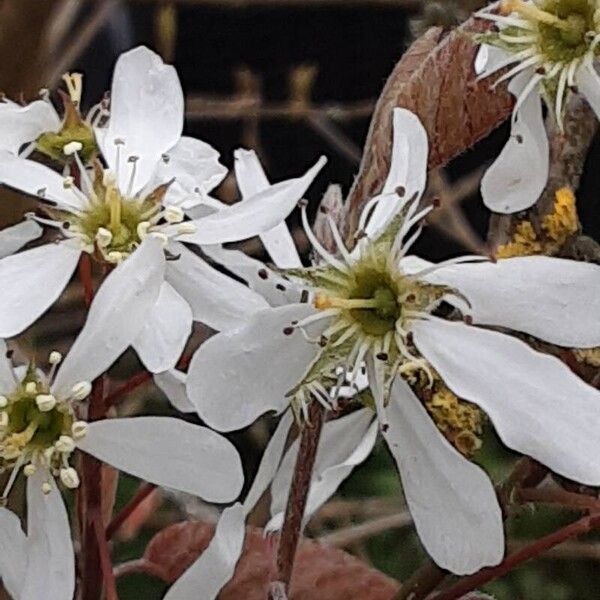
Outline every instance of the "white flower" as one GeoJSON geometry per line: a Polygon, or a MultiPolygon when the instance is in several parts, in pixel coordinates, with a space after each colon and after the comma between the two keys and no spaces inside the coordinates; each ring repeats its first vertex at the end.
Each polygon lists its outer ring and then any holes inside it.
{"type": "Polygon", "coordinates": [[[490,20],[497,25],[498,31],[480,35],[479,39],[483,42],[475,61],[475,69],[481,78],[488,77],[506,67],[512,67],[497,79],[495,84],[510,78],[509,90],[516,98],[512,121],[511,137],[498,158],[485,174],[481,188],[484,202],[491,210],[503,213],[513,213],[528,208],[536,202],[547,183],[549,154],[548,142],[542,114],[541,96],[545,101],[561,130],[567,98],[570,92],[577,92],[583,95],[596,113],[600,116],[600,81],[595,67],[600,39],[600,15],[595,0],[582,0],[578,3],[567,0],[541,0],[537,2],[522,0],[507,0],[501,3],[496,3],[477,13],[478,17],[490,20]],[[499,14],[493,12],[500,6],[499,14]]]}
{"type": "Polygon", "coordinates": [[[128,259],[147,238],[157,238],[173,259],[166,262],[165,279],[155,305],[134,347],[147,368],[157,373],[174,367],[189,335],[193,320],[201,321],[216,329],[242,324],[254,310],[268,306],[263,297],[214,269],[180,243],[213,244],[241,240],[273,229],[289,214],[324,164],[323,158],[303,176],[269,186],[229,208],[206,196],[227,174],[216,151],[204,142],[181,135],[183,123],[183,94],[175,70],[147,48],[137,48],[122,55],[116,64],[112,87],[110,119],[104,127],[96,128],[97,140],[109,169],[104,171],[97,163],[92,173],[87,170],[75,144],[68,149],[81,181],[71,176],[65,178],[40,163],[5,152],[0,155],[0,182],[38,197],[50,218],[33,217],[37,222],[58,229],[63,240],[11,255],[22,245],[40,234],[37,224],[21,223],[19,231],[0,231],[0,252],[6,257],[0,261],[0,285],[8,290],[0,299],[0,337],[10,337],[23,331],[56,300],[71,276],[83,251],[101,261],[117,264],[128,259]],[[179,222],[184,212],[204,209],[201,217],[179,222]]]}
{"type": "MultiPolygon", "coordinates": [[[[340,244],[340,257],[329,255],[307,228],[307,234],[325,264],[287,272],[306,283],[313,302],[292,304],[261,310],[245,326],[215,335],[200,347],[189,366],[187,394],[206,423],[223,432],[244,427],[269,410],[284,412],[291,404],[298,409],[311,400],[333,405],[344,377],[356,385],[364,365],[377,410],[377,420],[400,469],[404,491],[422,542],[434,560],[442,567],[462,575],[501,561],[504,550],[502,519],[492,484],[482,470],[459,454],[440,432],[405,379],[434,380],[434,370],[457,396],[485,410],[506,446],[534,458],[561,475],[589,485],[600,484],[600,445],[596,430],[600,393],[580,380],[559,359],[537,352],[516,338],[489,328],[501,327],[529,334],[554,344],[573,347],[590,347],[600,344],[600,302],[596,290],[600,282],[600,269],[595,265],[545,257],[514,258],[491,263],[479,257],[464,257],[435,265],[406,254],[419,235],[418,223],[431,209],[417,210],[418,201],[425,184],[427,137],[416,116],[397,108],[394,115],[394,150],[388,187],[401,191],[402,199],[392,192],[367,205],[361,219],[363,238],[351,254],[340,244]],[[439,308],[445,302],[461,311],[466,321],[448,319],[439,308]]],[[[369,420],[364,414],[346,422],[355,429],[326,435],[312,504],[318,506],[357,462],[365,457],[372,443],[369,420]],[[355,440],[348,447],[345,435],[355,440]]],[[[252,499],[259,495],[276,472],[291,418],[287,417],[265,454],[252,499]]],[[[277,499],[274,516],[282,509],[281,499],[277,499]]]]}
{"type": "MultiPolygon", "coordinates": [[[[150,482],[200,496],[211,502],[230,502],[239,494],[243,481],[241,462],[236,450],[227,440],[211,430],[169,417],[139,417],[110,419],[85,423],[82,402],[82,382],[93,380],[107,369],[136,338],[144,322],[144,313],[151,309],[160,290],[162,278],[158,260],[146,262],[146,276],[132,275],[129,267],[143,254],[143,249],[112,272],[92,303],[85,326],[61,364],[53,360],[48,376],[33,368],[14,368],[6,356],[6,344],[0,341],[0,392],[7,402],[0,410],[6,417],[6,426],[0,430],[0,468],[11,473],[2,497],[6,498],[19,471],[23,469],[27,476],[27,536],[22,532],[17,518],[5,509],[0,509],[0,537],[2,546],[0,576],[14,598],[72,598],[74,586],[74,559],[68,518],[55,478],[68,488],[77,487],[80,477],[71,458],[76,450],[88,453],[123,471],[150,482]],[[41,410],[35,402],[40,395],[55,398],[55,405],[49,410],[41,410]],[[133,311],[129,299],[137,296],[139,301],[133,311]]],[[[149,244],[159,252],[158,244],[150,240],[149,244]]]]}

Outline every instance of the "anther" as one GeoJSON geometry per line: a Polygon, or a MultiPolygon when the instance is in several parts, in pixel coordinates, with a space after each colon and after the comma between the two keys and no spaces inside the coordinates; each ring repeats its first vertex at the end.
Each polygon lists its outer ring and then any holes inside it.
{"type": "Polygon", "coordinates": [[[127,160],[127,162],[131,163],[135,163],[139,160],[139,156],[135,155],[130,155],[127,160]]]}
{"type": "Polygon", "coordinates": [[[62,360],[62,358],[63,358],[61,353],[57,351],[51,351],[49,355],[49,364],[51,365],[55,365],[59,364],[62,360]]]}
{"type": "Polygon", "coordinates": [[[196,233],[197,229],[195,224],[189,221],[188,222],[184,222],[179,225],[177,229],[177,233],[182,235],[187,234],[191,234],[196,233]]]}
{"type": "Polygon", "coordinates": [[[109,252],[106,258],[108,262],[116,264],[120,263],[123,258],[123,254],[120,252],[116,251],[113,251],[109,252]]]}
{"type": "Polygon", "coordinates": [[[82,143],[78,141],[71,141],[63,146],[63,152],[66,156],[70,156],[76,153],[81,151],[83,147],[82,143]]]}
{"type": "Polygon", "coordinates": [[[406,189],[405,187],[400,185],[396,187],[395,191],[398,196],[402,198],[403,197],[404,197],[406,193],[406,189]]]}
{"type": "Polygon", "coordinates": [[[45,198],[46,194],[47,188],[43,187],[44,188],[40,188],[36,191],[36,195],[41,198],[45,198]]]}
{"type": "Polygon", "coordinates": [[[66,488],[72,489],[76,489],[80,484],[80,480],[78,475],[75,469],[71,467],[60,469],[60,477],[61,481],[66,488]]]}
{"type": "Polygon", "coordinates": [[[441,201],[440,197],[437,197],[437,196],[433,198],[432,204],[434,208],[439,208],[441,205],[441,201]]]}
{"type": "Polygon", "coordinates": [[[322,335],[319,340],[319,345],[320,347],[324,347],[326,346],[328,342],[328,338],[323,335],[322,335]]]}
{"type": "Polygon", "coordinates": [[[8,404],[8,400],[5,396],[1,395],[0,396],[0,409],[1,409],[5,408],[8,404]]]}
{"type": "Polygon", "coordinates": [[[71,427],[71,432],[74,439],[81,439],[86,436],[87,432],[88,432],[89,426],[86,422],[82,421],[75,421],[71,427]]]}
{"type": "Polygon", "coordinates": [[[279,283],[277,284],[276,285],[276,289],[278,289],[280,291],[285,291],[286,289],[286,288],[283,284],[279,283]]]}
{"type": "Polygon", "coordinates": [[[92,387],[91,383],[86,381],[82,381],[75,384],[71,391],[71,398],[76,401],[80,401],[86,398],[91,393],[92,387]]]}
{"type": "Polygon", "coordinates": [[[518,144],[522,144],[523,142],[523,136],[519,134],[517,134],[516,136],[515,134],[515,139],[518,144]]]}
{"type": "Polygon", "coordinates": [[[159,240],[162,246],[165,247],[168,245],[168,236],[165,234],[161,232],[154,231],[149,234],[149,235],[159,240]]]}
{"type": "Polygon", "coordinates": [[[288,336],[293,334],[294,330],[294,327],[285,327],[283,330],[284,335],[288,336]]]}
{"type": "Polygon", "coordinates": [[[473,317],[470,315],[465,315],[463,319],[464,323],[468,325],[472,325],[473,321],[473,317]]]}
{"type": "Polygon", "coordinates": [[[99,227],[96,233],[95,239],[99,247],[104,248],[108,247],[113,239],[113,235],[111,231],[103,227],[99,227]]]}
{"type": "Polygon", "coordinates": [[[268,277],[268,273],[266,269],[262,268],[260,269],[259,269],[257,274],[261,279],[266,280],[268,277]]]}
{"type": "Polygon", "coordinates": [[[383,361],[387,361],[388,359],[388,354],[384,352],[380,352],[376,354],[376,358],[379,360],[383,361]]]}
{"type": "Polygon", "coordinates": [[[35,474],[36,470],[37,470],[35,465],[31,463],[29,463],[24,467],[23,472],[26,477],[30,477],[35,474]]]}
{"type": "Polygon", "coordinates": [[[57,402],[55,397],[50,394],[40,394],[36,396],[35,402],[38,408],[41,412],[48,412],[55,408],[57,402]]]}
{"type": "Polygon", "coordinates": [[[66,189],[70,189],[74,184],[74,178],[71,176],[66,176],[63,180],[63,187],[66,189]]]}
{"type": "Polygon", "coordinates": [[[3,411],[1,412],[0,413],[0,428],[5,428],[8,426],[9,422],[9,417],[7,413],[3,411]]]}
{"type": "Polygon", "coordinates": [[[51,494],[52,488],[49,482],[44,482],[41,487],[42,493],[45,495],[51,494]]]}
{"type": "Polygon", "coordinates": [[[304,199],[302,199],[298,201],[297,206],[300,208],[307,207],[308,205],[308,200],[304,199]]]}
{"type": "Polygon", "coordinates": [[[164,212],[166,221],[173,224],[180,223],[184,220],[184,211],[180,207],[176,206],[167,206],[164,212]]]}
{"type": "Polygon", "coordinates": [[[149,229],[151,225],[150,222],[146,221],[142,221],[137,225],[137,229],[136,229],[138,237],[142,240],[147,236],[148,232],[149,229]]]}
{"type": "Polygon", "coordinates": [[[32,395],[37,393],[37,384],[34,382],[28,382],[25,386],[25,392],[28,394],[32,395]]]}
{"type": "Polygon", "coordinates": [[[58,452],[66,454],[69,454],[73,452],[75,448],[75,443],[73,439],[69,436],[61,435],[55,443],[55,447],[58,452]]]}

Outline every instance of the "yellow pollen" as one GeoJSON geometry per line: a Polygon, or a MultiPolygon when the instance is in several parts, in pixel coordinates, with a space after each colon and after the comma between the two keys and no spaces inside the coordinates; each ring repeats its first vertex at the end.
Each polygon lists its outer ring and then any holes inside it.
{"type": "Polygon", "coordinates": [[[501,5],[501,13],[506,15],[515,12],[529,19],[550,25],[565,31],[571,32],[575,30],[576,26],[567,20],[562,19],[551,13],[542,10],[533,4],[529,4],[521,0],[504,0],[501,5]]]}
{"type": "Polygon", "coordinates": [[[4,440],[0,449],[0,453],[4,459],[10,460],[20,455],[24,447],[31,441],[37,430],[39,425],[36,421],[32,421],[22,432],[12,434],[4,440]]]}
{"type": "Polygon", "coordinates": [[[82,95],[82,74],[78,73],[66,73],[61,77],[65,83],[71,100],[74,104],[78,106],[80,104],[82,95]]]}

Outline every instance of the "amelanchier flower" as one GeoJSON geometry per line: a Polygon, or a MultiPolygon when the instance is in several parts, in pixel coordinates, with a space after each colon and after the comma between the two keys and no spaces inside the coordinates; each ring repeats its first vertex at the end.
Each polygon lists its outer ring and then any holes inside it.
{"type": "Polygon", "coordinates": [[[482,45],[475,60],[475,69],[481,79],[508,68],[494,83],[510,79],[509,90],[516,98],[510,138],[500,155],[484,175],[481,188],[485,204],[492,210],[504,213],[516,212],[530,207],[540,197],[548,178],[549,147],[542,114],[541,97],[561,130],[569,93],[581,93],[586,99],[596,114],[600,116],[600,80],[596,71],[596,58],[600,52],[600,12],[596,0],[505,0],[491,5],[477,14],[480,18],[492,21],[499,30],[477,36],[482,45]]]}
{"type": "MultiPolygon", "coordinates": [[[[181,136],[184,115],[182,90],[175,70],[146,48],[137,48],[122,55],[116,64],[112,87],[109,123],[94,131],[108,170],[96,160],[91,172],[83,162],[83,143],[74,140],[62,147],[72,174],[65,177],[41,164],[5,151],[0,154],[0,183],[39,197],[45,216],[32,216],[37,222],[59,231],[61,240],[0,259],[0,286],[7,290],[0,300],[0,337],[10,337],[23,331],[55,301],[73,274],[81,253],[87,253],[100,262],[111,266],[128,259],[144,239],[155,237],[161,241],[169,257],[161,292],[147,324],[133,345],[148,369],[158,373],[174,366],[190,333],[192,320],[202,321],[215,329],[242,323],[251,312],[268,304],[245,286],[215,270],[183,246],[183,242],[199,245],[232,242],[272,230],[291,212],[325,162],[324,157],[303,176],[275,184],[228,208],[207,197],[226,174],[216,151],[203,141],[181,136]],[[205,203],[211,204],[203,216],[188,221],[185,212],[205,203]],[[237,304],[238,298],[246,298],[242,311],[237,304]]],[[[39,233],[24,225],[31,237],[39,233]]]]}
{"type": "Polygon", "coordinates": [[[64,359],[55,351],[49,355],[50,370],[46,375],[32,364],[14,368],[7,356],[5,341],[0,341],[0,470],[11,473],[1,499],[6,498],[18,474],[22,471],[27,478],[27,535],[22,530],[17,517],[5,508],[0,509],[0,535],[3,551],[0,560],[0,576],[13,598],[33,598],[72,599],[74,589],[74,558],[68,516],[56,484],[69,489],[78,488],[80,477],[71,459],[74,452],[80,450],[144,480],[197,495],[211,502],[228,502],[234,500],[241,490],[243,476],[239,454],[227,440],[212,430],[169,417],[135,417],[86,422],[85,400],[91,391],[91,381],[107,370],[137,336],[160,293],[164,267],[163,251],[158,240],[148,238],[131,257],[112,272],[92,303],[85,326],[64,359]]]}
{"type": "MultiPolygon", "coordinates": [[[[432,208],[418,208],[426,177],[427,136],[418,118],[400,108],[394,112],[394,142],[391,173],[399,187],[366,205],[361,217],[359,243],[350,253],[339,240],[339,257],[326,252],[307,226],[306,233],[324,263],[310,268],[287,270],[288,277],[303,281],[310,301],[260,310],[245,326],[215,335],[201,346],[191,362],[187,382],[188,396],[206,423],[220,431],[241,428],[269,410],[281,412],[296,404],[298,414],[307,402],[318,401],[326,406],[336,402],[336,389],[343,381],[356,382],[365,366],[380,428],[399,468],[407,501],[424,546],[438,565],[461,575],[501,561],[504,550],[502,517],[492,484],[483,471],[459,453],[438,428],[424,404],[409,384],[417,380],[416,391],[444,383],[458,398],[452,410],[473,413],[476,405],[488,415],[504,444],[543,463],[561,475],[589,485],[600,484],[600,442],[595,428],[600,410],[600,393],[580,380],[557,358],[538,352],[503,330],[515,330],[564,347],[591,347],[600,343],[600,301],[595,290],[600,283],[600,269],[595,265],[546,257],[521,257],[491,262],[484,257],[459,257],[435,265],[407,254],[420,233],[419,222],[432,208]]],[[[369,452],[369,420],[359,416],[348,420],[348,430],[339,432],[332,424],[331,443],[323,442],[321,474],[329,473],[319,494],[325,498],[336,489],[328,477],[337,478],[331,467],[338,466],[342,477],[369,452]],[[356,451],[342,450],[330,463],[325,452],[335,453],[345,435],[354,438],[356,451]]],[[[257,477],[263,482],[275,473],[287,432],[281,423],[257,477]]]]}

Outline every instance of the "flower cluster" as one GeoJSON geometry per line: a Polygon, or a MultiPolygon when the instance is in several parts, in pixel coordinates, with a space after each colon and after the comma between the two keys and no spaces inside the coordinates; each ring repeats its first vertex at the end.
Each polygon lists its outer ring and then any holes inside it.
{"type": "MultiPolygon", "coordinates": [[[[434,206],[425,202],[429,138],[418,117],[406,109],[394,108],[391,163],[380,193],[365,201],[353,239],[344,240],[332,215],[324,215],[335,250],[327,249],[310,225],[304,195],[326,162],[324,156],[298,177],[271,184],[253,150],[237,149],[234,154],[234,174],[242,198],[229,206],[210,195],[228,174],[217,151],[201,140],[183,135],[184,98],[176,71],[144,46],[122,54],[115,67],[111,92],[83,116],[81,109],[83,79],[79,74],[65,74],[61,117],[47,91],[25,107],[5,100],[0,106],[0,183],[35,198],[37,208],[20,222],[0,232],[0,472],[7,476],[0,507],[0,534],[14,553],[0,557],[0,577],[13,598],[71,600],[76,590],[75,553],[67,509],[58,488],[75,491],[87,524],[95,517],[84,511],[95,493],[91,457],[148,482],[230,506],[222,511],[211,546],[170,588],[167,599],[215,598],[232,574],[243,547],[245,519],[267,488],[272,492],[270,530],[281,528],[299,448],[298,440],[285,447],[292,426],[309,427],[312,407],[326,412],[303,516],[306,521],[369,454],[380,432],[397,465],[406,499],[423,546],[440,567],[462,575],[501,562],[505,548],[502,512],[491,480],[471,459],[483,443],[483,429],[488,419],[506,446],[543,464],[557,474],[587,485],[600,486],[600,443],[597,433],[600,393],[577,377],[563,362],[523,341],[532,338],[553,346],[577,348],[576,357],[593,365],[600,342],[600,266],[553,257],[579,228],[573,193],[563,188],[556,193],[554,210],[537,224],[522,218],[494,256],[467,255],[434,264],[411,253],[434,206]],[[45,371],[18,351],[17,337],[39,319],[62,294],[77,268],[87,307],[85,324],[65,355],[52,351],[45,371]],[[197,414],[204,426],[173,416],[120,416],[111,408],[109,369],[131,347],[178,412],[197,414]],[[281,416],[243,503],[236,502],[245,482],[240,454],[223,433],[242,429],[270,410],[281,416]],[[284,220],[297,205],[315,261],[304,266],[284,220]],[[187,373],[177,368],[196,321],[216,331],[193,352],[187,373]],[[8,506],[9,495],[22,475],[27,483],[27,532],[8,506]],[[258,236],[275,267],[223,245],[258,236]]],[[[600,37],[600,17],[592,0],[508,0],[478,14],[497,26],[483,35],[475,67],[484,78],[510,66],[496,81],[508,80],[516,99],[511,140],[483,179],[482,190],[487,206],[505,213],[525,209],[535,201],[548,181],[548,147],[539,96],[543,96],[560,128],[570,93],[582,92],[594,108],[600,106],[594,62],[600,37]]],[[[84,530],[79,559],[88,560],[84,530]]]]}

